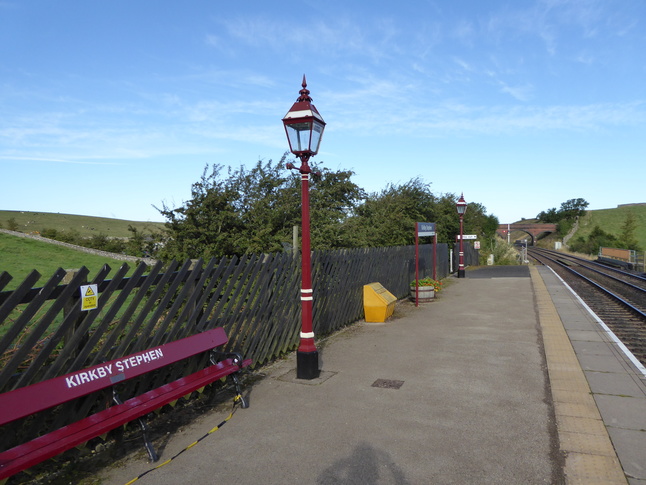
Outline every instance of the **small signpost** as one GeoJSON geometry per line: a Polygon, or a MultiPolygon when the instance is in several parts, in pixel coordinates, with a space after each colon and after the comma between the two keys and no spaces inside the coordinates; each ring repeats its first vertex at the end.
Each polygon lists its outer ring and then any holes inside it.
{"type": "Polygon", "coordinates": [[[81,311],[87,311],[99,308],[98,307],[98,284],[93,284],[89,285],[80,285],[81,299],[81,311]]]}
{"type": "Polygon", "coordinates": [[[420,222],[416,222],[415,241],[415,259],[416,263],[415,276],[415,305],[418,306],[419,294],[419,288],[417,283],[419,280],[419,237],[433,237],[433,271],[432,269],[433,279],[436,279],[436,250],[437,246],[436,223],[420,222]]]}
{"type": "MultiPolygon", "coordinates": [[[[465,234],[461,236],[463,241],[468,240],[472,240],[474,241],[473,245],[474,249],[479,250],[480,248],[480,241],[477,241],[477,235],[469,235],[465,234]]],[[[460,242],[460,234],[458,234],[454,237],[456,237],[456,242],[460,242]]]]}

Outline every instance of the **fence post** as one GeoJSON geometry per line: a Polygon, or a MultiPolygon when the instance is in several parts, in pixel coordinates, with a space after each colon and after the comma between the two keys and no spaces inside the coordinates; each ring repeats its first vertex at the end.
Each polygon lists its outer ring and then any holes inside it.
{"type": "MultiPolygon", "coordinates": [[[[198,263],[199,259],[191,259],[191,263],[189,269],[188,277],[190,282],[190,291],[187,295],[187,299],[190,299],[193,294],[198,290],[198,282],[199,278],[194,273],[198,263]]],[[[190,314],[194,314],[198,309],[198,298],[195,299],[190,309],[190,313],[188,318],[190,319],[190,314]]],[[[204,267],[202,266],[200,271],[204,271],[204,267]]]]}
{"type": "MultiPolygon", "coordinates": [[[[77,311],[78,315],[75,321],[65,331],[63,339],[65,348],[68,344],[72,340],[73,336],[81,324],[85,316],[82,312],[79,311],[81,296],[80,291],[76,291],[68,302],[66,302],[63,308],[63,314],[65,319],[72,312],[77,311]]],[[[68,285],[79,272],[78,268],[77,269],[66,270],[66,274],[62,280],[61,284],[68,285]]],[[[79,342],[78,347],[70,352],[72,356],[76,357],[88,341],[88,335],[86,334],[79,342]]],[[[87,284],[87,279],[80,282],[80,286],[87,284]]]]}

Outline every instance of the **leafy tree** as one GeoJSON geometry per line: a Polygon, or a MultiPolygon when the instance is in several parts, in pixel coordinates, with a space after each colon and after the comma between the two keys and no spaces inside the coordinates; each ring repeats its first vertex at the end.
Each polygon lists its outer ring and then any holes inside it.
{"type": "MultiPolygon", "coordinates": [[[[453,194],[444,194],[438,197],[431,192],[429,183],[424,182],[419,176],[399,185],[390,184],[380,192],[370,194],[364,204],[358,207],[353,218],[346,223],[348,230],[353,236],[353,245],[357,247],[407,245],[414,243],[414,228],[416,222],[435,222],[438,242],[452,242],[459,231],[459,218],[456,211],[457,197],[453,194]]],[[[464,219],[465,233],[474,233],[491,238],[495,233],[499,223],[495,216],[487,216],[485,207],[477,203],[470,203],[464,219]]]]}
{"type": "MultiPolygon", "coordinates": [[[[347,230],[346,223],[353,214],[358,206],[367,196],[364,190],[350,180],[355,173],[351,171],[334,171],[314,165],[317,175],[312,178],[310,194],[311,242],[313,249],[328,249],[349,247],[353,236],[347,230]]],[[[300,215],[297,220],[300,225],[300,215]]]]}
{"type": "Polygon", "coordinates": [[[58,237],[58,232],[56,229],[52,228],[44,228],[41,232],[41,236],[47,238],[56,240],[58,237]]]}
{"type": "MultiPolygon", "coordinates": [[[[445,194],[437,199],[437,204],[434,210],[437,226],[438,242],[451,242],[455,241],[455,237],[459,232],[459,217],[456,210],[457,196],[453,194],[445,194]]],[[[495,215],[486,215],[486,209],[482,204],[475,202],[469,202],[464,218],[464,234],[476,234],[479,238],[488,239],[493,238],[499,225],[499,220],[495,215]]]]}
{"type": "MultiPolygon", "coordinates": [[[[292,241],[292,227],[301,225],[301,185],[300,174],[285,169],[286,156],[278,164],[258,162],[250,171],[243,166],[236,170],[229,169],[225,177],[221,165],[213,165],[210,172],[207,164],[200,180],[192,186],[192,198],[179,208],[170,208],[165,205],[159,211],[166,218],[167,238],[159,256],[165,259],[178,259],[280,251],[292,241]]],[[[318,175],[310,178],[311,247],[317,249],[343,246],[342,225],[364,194],[363,190],[350,181],[353,171],[333,171],[323,168],[318,175]]],[[[313,171],[319,170],[318,165],[312,164],[313,171]]]]}
{"type": "Polygon", "coordinates": [[[567,201],[562,203],[559,213],[561,215],[561,219],[573,220],[585,214],[585,210],[589,204],[585,199],[581,198],[571,199],[567,201]]]}
{"type": "Polygon", "coordinates": [[[549,223],[558,223],[563,220],[571,221],[572,222],[578,217],[583,216],[589,203],[582,198],[578,198],[576,199],[571,199],[562,203],[560,209],[553,208],[540,212],[536,217],[540,222],[549,223]]]}
{"type": "Polygon", "coordinates": [[[120,254],[125,252],[126,247],[126,243],[124,240],[116,238],[110,238],[103,233],[99,233],[91,236],[90,238],[79,237],[74,244],[99,250],[120,254]]]}
{"type": "Polygon", "coordinates": [[[560,215],[556,208],[552,208],[545,211],[540,212],[536,217],[539,222],[548,223],[558,223],[560,219],[560,215]]]}
{"type": "Polygon", "coordinates": [[[593,255],[598,253],[600,247],[617,247],[618,242],[615,236],[604,231],[599,226],[595,226],[587,239],[581,236],[578,237],[569,243],[569,248],[573,251],[593,255]]]}
{"type": "Polygon", "coordinates": [[[574,221],[567,219],[561,219],[556,223],[557,229],[556,231],[558,235],[564,237],[569,233],[572,228],[574,224],[574,221]]]}
{"type": "Polygon", "coordinates": [[[494,265],[515,265],[519,264],[519,252],[517,251],[512,243],[508,243],[499,237],[490,239],[491,242],[490,249],[485,250],[480,252],[481,261],[484,255],[485,259],[490,255],[493,255],[494,265]]]}
{"type": "MultiPolygon", "coordinates": [[[[156,255],[165,260],[280,251],[292,245],[292,227],[301,225],[301,182],[299,172],[285,169],[286,155],[278,164],[259,162],[250,169],[243,167],[225,172],[220,165],[206,166],[200,180],[192,186],[191,199],[178,208],[170,208],[164,204],[159,211],[167,219],[163,247],[156,255]]],[[[403,245],[413,244],[415,222],[437,222],[438,242],[452,242],[459,229],[459,219],[455,209],[457,198],[453,193],[436,197],[430,190],[430,185],[418,177],[403,184],[389,184],[382,191],[368,194],[351,180],[354,173],[350,171],[333,171],[312,163],[314,173],[310,179],[311,248],[316,249],[403,245]]],[[[486,215],[486,210],[481,204],[471,203],[465,217],[465,231],[489,237],[495,233],[498,223],[497,217],[486,215]]]]}
{"type": "Polygon", "coordinates": [[[285,165],[259,162],[249,171],[243,165],[236,171],[229,170],[228,178],[225,183],[235,195],[231,202],[237,217],[238,228],[231,239],[235,249],[228,254],[275,252],[282,250],[282,242],[287,240],[291,226],[295,224],[300,214],[299,210],[300,190],[296,179],[285,169],[285,165]]]}
{"type": "Polygon", "coordinates": [[[68,231],[59,231],[57,235],[57,240],[71,244],[82,245],[83,239],[78,230],[73,228],[68,231]]]}
{"type": "MultiPolygon", "coordinates": [[[[436,229],[439,243],[451,243],[455,241],[455,237],[459,232],[459,217],[456,210],[456,204],[458,200],[457,196],[453,194],[444,194],[437,199],[437,204],[435,218],[437,224],[436,229]]],[[[464,218],[464,234],[470,233],[470,222],[474,215],[470,209],[473,203],[469,203],[464,218]]]]}
{"type": "Polygon", "coordinates": [[[221,165],[213,165],[210,174],[206,165],[200,180],[192,185],[191,194],[192,198],[179,208],[170,208],[164,203],[159,212],[167,219],[166,226],[168,233],[168,237],[159,255],[163,259],[174,259],[183,260],[189,258],[197,258],[202,256],[208,259],[215,256],[236,254],[236,248],[235,240],[238,232],[242,230],[242,223],[237,216],[234,204],[239,194],[220,179],[221,165]]]}
{"type": "Polygon", "coordinates": [[[414,228],[416,222],[435,222],[435,215],[433,211],[436,204],[435,198],[429,188],[430,184],[425,183],[418,177],[400,185],[389,184],[380,192],[376,192],[369,195],[363,204],[357,207],[354,217],[348,221],[347,227],[352,236],[352,247],[380,247],[412,244],[414,240],[414,228]]]}
{"type": "Polygon", "coordinates": [[[469,229],[469,233],[473,233],[480,237],[487,239],[494,237],[500,223],[496,216],[486,214],[487,210],[482,204],[473,202],[468,204],[468,209],[465,215],[465,226],[469,229]]]}
{"type": "Polygon", "coordinates": [[[163,235],[157,231],[150,231],[146,234],[135,227],[129,224],[128,230],[131,234],[126,243],[124,249],[125,252],[130,255],[144,257],[149,257],[153,255],[158,244],[163,239],[163,235]]]}
{"type": "Polygon", "coordinates": [[[11,231],[18,231],[19,226],[14,217],[12,217],[7,220],[7,229],[11,231]]]}
{"type": "Polygon", "coordinates": [[[634,214],[632,212],[628,212],[621,228],[620,234],[617,240],[617,247],[627,249],[639,251],[640,250],[639,243],[636,237],[637,221],[634,214]]]}

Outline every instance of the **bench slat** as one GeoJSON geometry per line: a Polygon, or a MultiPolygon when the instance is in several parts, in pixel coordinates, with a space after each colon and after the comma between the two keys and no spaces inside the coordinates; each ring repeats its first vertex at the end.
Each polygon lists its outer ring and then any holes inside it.
{"type": "Polygon", "coordinates": [[[39,463],[144,415],[160,407],[251,364],[251,359],[244,360],[240,368],[234,364],[232,359],[228,359],[211,366],[128,400],[122,404],[113,406],[81,420],[6,451],[0,454],[0,480],[39,463]]]}
{"type": "Polygon", "coordinates": [[[0,426],[16,420],[111,386],[118,382],[136,377],[189,357],[226,344],[229,340],[222,326],[214,329],[134,354],[123,358],[117,359],[72,373],[0,394],[0,407],[3,411],[0,416],[0,426]]]}

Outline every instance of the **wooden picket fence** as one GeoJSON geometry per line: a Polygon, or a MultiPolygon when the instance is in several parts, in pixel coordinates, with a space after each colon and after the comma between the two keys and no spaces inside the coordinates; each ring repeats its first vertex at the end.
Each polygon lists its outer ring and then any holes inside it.
{"type": "MultiPolygon", "coordinates": [[[[149,268],[142,262],[129,277],[125,276],[130,268],[125,263],[108,279],[112,269],[107,265],[90,281],[85,267],[70,274],[60,268],[43,286],[36,287],[41,275],[34,271],[13,291],[2,291],[12,277],[6,273],[0,273],[0,392],[5,392],[150,348],[219,326],[224,327],[231,340],[225,350],[235,350],[252,359],[256,368],[297,348],[300,325],[300,257],[285,253],[195,261],[173,262],[166,267],[159,263],[149,268]],[[81,311],[81,285],[98,285],[98,309],[81,311]]],[[[312,258],[314,300],[313,321],[315,335],[323,336],[363,318],[362,288],[366,283],[379,282],[398,298],[405,297],[415,273],[414,246],[356,249],[314,252],[312,258]]],[[[105,406],[109,396],[101,394],[87,399],[81,404],[72,403],[60,412],[31,421],[30,426],[13,423],[0,430],[7,439],[7,447],[46,429],[79,419],[98,407],[105,406]]],[[[138,393],[157,386],[161,381],[191,371],[204,364],[205,356],[179,364],[153,379],[128,381],[120,392],[126,396],[137,387],[138,393]]],[[[420,246],[421,275],[431,276],[432,245],[420,246]]],[[[438,278],[448,275],[448,249],[446,244],[438,244],[438,278]]]]}

